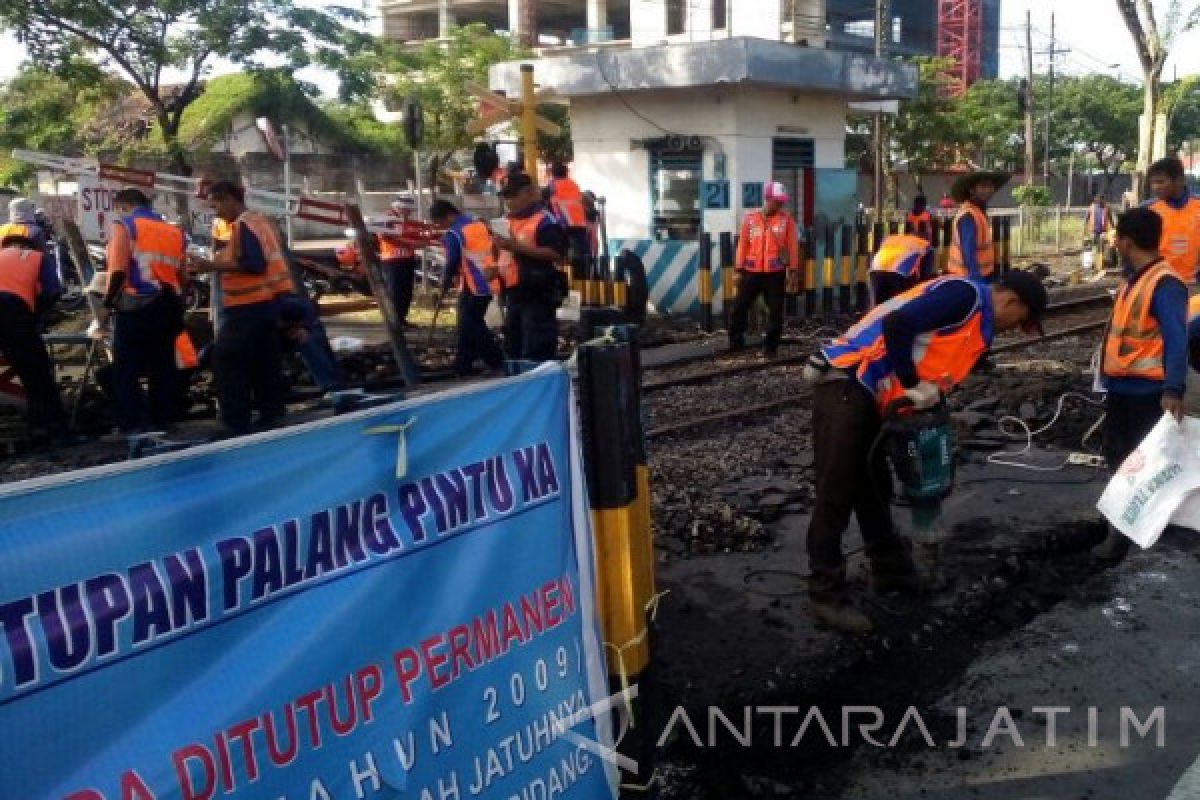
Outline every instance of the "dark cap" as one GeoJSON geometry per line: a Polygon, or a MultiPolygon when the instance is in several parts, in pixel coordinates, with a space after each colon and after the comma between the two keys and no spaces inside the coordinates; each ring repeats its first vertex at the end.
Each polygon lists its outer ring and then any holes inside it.
{"type": "Polygon", "coordinates": [[[1030,272],[1019,270],[1010,270],[997,282],[997,286],[1014,292],[1029,311],[1029,319],[1024,328],[1027,332],[1035,332],[1041,335],[1045,335],[1042,325],[1042,318],[1048,303],[1048,293],[1041,280],[1030,272]]]}
{"type": "Polygon", "coordinates": [[[533,185],[533,180],[528,174],[522,172],[511,174],[506,181],[500,191],[501,196],[507,198],[514,196],[520,191],[533,185]]]}

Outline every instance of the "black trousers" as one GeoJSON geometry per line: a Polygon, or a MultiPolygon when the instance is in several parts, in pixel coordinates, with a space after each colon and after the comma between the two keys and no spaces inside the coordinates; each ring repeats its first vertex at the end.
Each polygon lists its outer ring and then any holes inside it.
{"type": "Polygon", "coordinates": [[[179,375],[175,357],[175,341],[182,330],[184,313],[181,299],[172,291],[163,289],[152,302],[141,309],[117,312],[114,316],[113,331],[113,371],[115,407],[114,412],[118,428],[125,433],[134,432],[148,423],[160,428],[172,426],[178,419],[179,375]],[[144,396],[140,384],[142,378],[146,379],[148,391],[144,396]]]}
{"type": "Polygon", "coordinates": [[[476,360],[481,359],[491,368],[499,368],[503,363],[503,354],[495,337],[487,327],[485,316],[492,300],[491,296],[475,296],[464,290],[459,297],[457,307],[457,347],[455,361],[455,371],[460,375],[469,374],[476,360]]]}
{"type": "Polygon", "coordinates": [[[19,377],[26,393],[28,423],[32,429],[59,432],[66,429],[66,419],[48,351],[38,331],[35,314],[19,296],[5,292],[0,294],[0,351],[19,377]]]}
{"type": "Polygon", "coordinates": [[[556,307],[551,299],[531,296],[510,294],[505,300],[505,316],[503,330],[507,358],[515,360],[547,361],[554,359],[557,349],[557,330],[556,307]]]}
{"type": "Polygon", "coordinates": [[[857,381],[847,379],[818,384],[815,388],[813,402],[813,435],[816,481],[815,505],[807,537],[807,546],[811,571],[810,592],[813,597],[825,601],[836,602],[845,598],[846,573],[841,538],[849,524],[852,513],[856,516],[866,544],[866,551],[876,575],[907,575],[914,571],[908,545],[896,532],[890,510],[892,483],[882,442],[871,459],[871,450],[881,430],[881,421],[873,398],[857,381]]]}
{"type": "Polygon", "coordinates": [[[769,316],[764,342],[764,349],[768,352],[774,352],[778,347],[782,334],[784,321],[783,316],[786,285],[786,274],[783,270],[775,272],[739,272],[736,298],[732,312],[729,333],[730,344],[735,347],[744,346],[749,312],[754,303],[760,295],[764,296],[769,316]]]}
{"type": "Polygon", "coordinates": [[[1162,394],[1157,392],[1145,395],[1131,395],[1108,392],[1106,400],[1106,413],[1103,431],[1102,450],[1109,469],[1114,473],[1162,418],[1164,412],[1161,406],[1162,394]]]}
{"type": "Polygon", "coordinates": [[[405,321],[411,307],[413,296],[416,270],[420,261],[414,257],[384,260],[382,264],[391,292],[393,302],[399,321],[405,321]]]}
{"type": "Polygon", "coordinates": [[[251,430],[253,409],[257,406],[262,424],[269,425],[278,421],[285,415],[284,380],[282,372],[278,311],[274,303],[255,303],[228,309],[213,346],[213,368],[222,420],[234,433],[243,434],[251,430]]]}
{"type": "Polygon", "coordinates": [[[869,285],[872,307],[885,303],[891,299],[916,285],[916,279],[903,276],[893,272],[877,272],[871,271],[869,275],[869,285]]]}

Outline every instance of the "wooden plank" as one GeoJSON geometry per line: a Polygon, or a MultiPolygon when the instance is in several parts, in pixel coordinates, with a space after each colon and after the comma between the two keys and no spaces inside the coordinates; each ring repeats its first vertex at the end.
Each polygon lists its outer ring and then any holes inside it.
{"type": "MultiPolygon", "coordinates": [[[[382,268],[377,255],[372,247],[360,247],[360,258],[367,275],[370,286],[384,320],[395,360],[407,387],[416,387],[420,382],[419,370],[408,348],[404,331],[383,278],[382,268]]],[[[358,242],[368,242],[369,238],[365,221],[358,204],[346,204],[345,211],[351,227],[355,229],[358,242]]]]}

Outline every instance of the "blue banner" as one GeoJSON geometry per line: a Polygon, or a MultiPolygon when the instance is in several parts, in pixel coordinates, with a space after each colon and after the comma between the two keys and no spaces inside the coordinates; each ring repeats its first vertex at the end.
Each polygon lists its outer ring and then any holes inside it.
{"type": "Polygon", "coordinates": [[[592,552],[570,383],[560,366],[547,366],[525,376],[177,454],[18,484],[0,489],[0,798],[84,800],[251,797],[269,800],[368,798],[495,798],[524,800],[613,798],[616,774],[604,757],[605,727],[586,713],[608,693],[593,604],[592,552]]]}

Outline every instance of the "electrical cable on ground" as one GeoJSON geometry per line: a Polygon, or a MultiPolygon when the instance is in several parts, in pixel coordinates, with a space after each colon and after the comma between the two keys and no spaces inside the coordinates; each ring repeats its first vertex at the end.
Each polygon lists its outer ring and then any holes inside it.
{"type": "MultiPolygon", "coordinates": [[[[990,454],[986,459],[987,463],[1002,466],[1006,466],[1038,472],[1059,472],[1071,463],[1070,456],[1057,466],[1044,466],[1012,460],[1026,456],[1032,449],[1035,437],[1046,432],[1055,426],[1062,414],[1067,397],[1074,397],[1094,406],[1103,406],[1103,403],[1078,392],[1067,392],[1059,397],[1055,414],[1047,424],[1036,430],[1032,430],[1022,419],[1011,415],[1002,416],[997,423],[998,429],[1005,435],[1011,438],[1020,438],[1009,430],[1013,424],[1020,426],[1026,438],[1026,444],[1018,451],[1000,451],[990,454]]],[[[1086,449],[1086,443],[1099,427],[1104,418],[1103,416],[1086,432],[1080,445],[1086,449]]]]}

